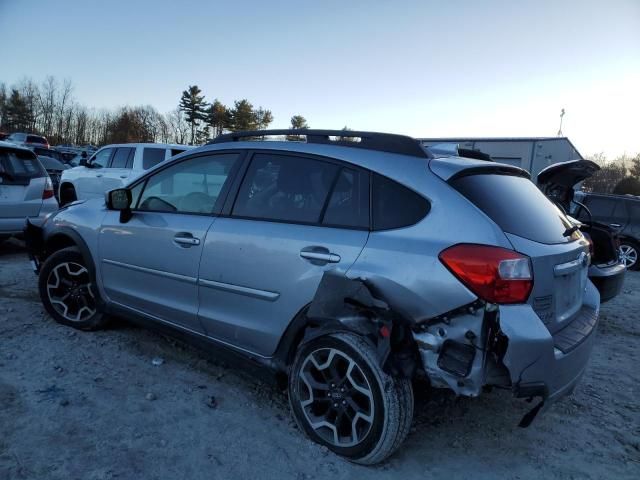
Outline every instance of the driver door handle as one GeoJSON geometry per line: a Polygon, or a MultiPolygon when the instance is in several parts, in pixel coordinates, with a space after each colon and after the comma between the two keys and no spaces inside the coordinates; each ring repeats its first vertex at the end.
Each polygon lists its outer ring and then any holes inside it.
{"type": "Polygon", "coordinates": [[[621,226],[620,224],[616,223],[610,223],[609,225],[612,227],[616,228],[620,228],[621,226]]]}
{"type": "Polygon", "coordinates": [[[200,239],[195,237],[189,233],[179,233],[174,236],[173,242],[184,248],[187,248],[192,246],[196,246],[200,244],[200,239]]]}
{"type": "Polygon", "coordinates": [[[300,252],[300,257],[308,260],[320,262],[333,263],[339,263],[341,259],[339,255],[329,252],[328,249],[313,248],[303,249],[300,252]]]}

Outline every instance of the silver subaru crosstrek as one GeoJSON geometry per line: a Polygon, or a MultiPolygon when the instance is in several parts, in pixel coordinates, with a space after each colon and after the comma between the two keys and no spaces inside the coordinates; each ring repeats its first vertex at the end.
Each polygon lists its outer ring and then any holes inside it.
{"type": "Polygon", "coordinates": [[[516,167],[429,150],[410,137],[366,132],[288,130],[233,133],[160,164],[123,188],[110,191],[105,198],[74,202],[50,218],[42,228],[26,224],[26,239],[39,274],[40,297],[48,312],[60,323],[85,330],[103,327],[111,313],[200,339],[212,349],[229,349],[276,371],[287,383],[292,414],[302,430],[313,440],[360,464],[380,462],[399,447],[409,431],[413,413],[412,379],[422,377],[434,387],[447,388],[460,395],[477,396],[488,386],[509,388],[517,398],[540,400],[522,416],[521,426],[528,426],[539,411],[573,390],[585,368],[595,339],[600,295],[588,279],[589,247],[579,230],[530,182],[528,173],[516,167]],[[279,136],[281,141],[264,141],[265,136],[279,136]]]}

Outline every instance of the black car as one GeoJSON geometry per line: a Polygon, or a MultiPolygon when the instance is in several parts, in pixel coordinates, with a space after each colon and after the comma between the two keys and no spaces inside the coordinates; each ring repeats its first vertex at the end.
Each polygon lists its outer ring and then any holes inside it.
{"type": "Polygon", "coordinates": [[[617,229],[610,221],[602,222],[600,217],[594,215],[589,206],[583,205],[579,197],[574,194],[574,186],[592,175],[601,168],[590,160],[575,160],[552,165],[542,170],[538,176],[538,184],[541,190],[561,209],[577,217],[576,226],[590,240],[592,247],[589,277],[600,292],[601,302],[605,302],[615,297],[621,290],[626,270],[625,264],[622,260],[620,240],[617,229]]]}
{"type": "Polygon", "coordinates": [[[574,215],[581,221],[590,217],[595,221],[608,225],[616,232],[620,240],[620,257],[629,270],[640,270],[640,197],[628,195],[615,195],[592,193],[578,192],[576,199],[582,206],[576,204],[573,210],[574,215]]]}

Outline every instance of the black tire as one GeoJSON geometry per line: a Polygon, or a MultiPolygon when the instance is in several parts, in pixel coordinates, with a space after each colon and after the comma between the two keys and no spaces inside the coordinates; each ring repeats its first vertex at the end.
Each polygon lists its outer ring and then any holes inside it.
{"type": "Polygon", "coordinates": [[[623,239],[620,243],[620,249],[621,255],[628,269],[635,271],[640,270],[640,248],[639,244],[633,241],[627,239],[623,239]],[[635,261],[632,259],[635,258],[635,261]]]}
{"type": "Polygon", "coordinates": [[[100,329],[106,325],[107,317],[102,312],[102,303],[89,265],[87,265],[79,250],[73,246],[55,252],[46,260],[41,269],[38,283],[41,300],[46,310],[58,323],[86,331],[100,329]]]}
{"type": "Polygon", "coordinates": [[[370,465],[382,462],[396,450],[407,436],[412,422],[414,397],[410,379],[394,378],[383,371],[376,356],[376,351],[369,341],[353,333],[339,333],[320,337],[302,345],[299,349],[291,369],[288,382],[289,400],[293,416],[299,428],[314,441],[355,463],[370,465]],[[352,373],[334,383],[335,378],[340,378],[339,371],[345,369],[340,363],[348,363],[347,369],[352,373]],[[327,390],[314,389],[324,383],[327,390]],[[333,423],[333,428],[326,425],[317,426],[321,423],[333,423]],[[321,369],[316,368],[318,362],[324,362],[321,369]],[[368,394],[362,394],[360,390],[369,390],[368,394]],[[312,425],[311,417],[315,421],[316,429],[312,425]]]}
{"type": "Polygon", "coordinates": [[[77,197],[75,189],[73,185],[66,183],[61,186],[59,193],[59,201],[61,207],[67,204],[77,200],[77,197]]]}

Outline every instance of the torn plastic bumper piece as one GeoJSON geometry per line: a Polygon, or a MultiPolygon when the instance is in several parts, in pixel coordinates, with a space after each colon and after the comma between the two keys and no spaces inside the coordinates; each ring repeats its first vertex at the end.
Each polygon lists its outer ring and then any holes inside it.
{"type": "Polygon", "coordinates": [[[421,324],[414,334],[425,371],[433,386],[449,388],[459,395],[478,396],[484,386],[497,386],[511,388],[515,397],[529,399],[540,398],[540,402],[522,418],[520,426],[527,427],[540,411],[544,411],[556,400],[571,393],[581,378],[587,364],[594,342],[598,316],[597,295],[593,286],[589,284],[583,307],[568,324],[552,333],[529,305],[487,305],[481,309],[468,308],[453,315],[449,314],[442,319],[421,324]]]}

